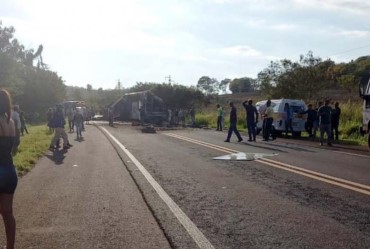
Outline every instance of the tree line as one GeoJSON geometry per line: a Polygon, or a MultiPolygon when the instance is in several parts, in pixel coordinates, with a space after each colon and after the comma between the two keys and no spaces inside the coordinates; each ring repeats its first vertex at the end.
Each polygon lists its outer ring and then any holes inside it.
{"type": "Polygon", "coordinates": [[[178,84],[145,82],[138,82],[132,87],[124,89],[119,81],[115,89],[94,89],[91,84],[87,84],[86,88],[66,86],[61,76],[51,70],[42,58],[43,46],[39,45],[37,49],[26,49],[15,36],[15,29],[11,27],[4,27],[0,20],[0,87],[9,90],[13,98],[14,104],[18,104],[25,112],[38,112],[43,114],[46,109],[66,100],[82,100],[97,110],[107,107],[124,94],[131,92],[150,90],[155,94],[163,99],[167,106],[178,109],[183,108],[187,109],[210,104],[215,96],[225,93],[229,90],[234,93],[260,91],[265,97],[280,98],[293,98],[312,99],[316,97],[319,92],[325,89],[343,89],[349,92],[356,92],[359,76],[366,71],[370,71],[370,56],[364,56],[348,63],[341,63],[337,64],[330,59],[324,60],[319,57],[315,57],[310,50],[306,55],[301,55],[298,61],[283,59],[272,62],[258,74],[257,78],[244,77],[233,79],[226,78],[220,81],[208,76],[201,76],[196,85],[190,87],[178,84]]]}
{"type": "Polygon", "coordinates": [[[362,74],[370,70],[370,56],[363,56],[353,61],[337,64],[330,59],[324,60],[322,58],[314,56],[311,50],[305,55],[300,55],[299,60],[295,61],[287,59],[283,59],[275,61],[271,61],[269,65],[259,73],[256,79],[247,77],[232,79],[226,79],[219,81],[208,76],[202,76],[198,81],[197,88],[206,94],[216,94],[226,92],[227,87],[233,93],[260,91],[263,96],[274,98],[286,98],[313,99],[319,97],[321,91],[331,89],[340,89],[348,91],[350,93],[357,93],[358,88],[359,78],[362,74]]]}

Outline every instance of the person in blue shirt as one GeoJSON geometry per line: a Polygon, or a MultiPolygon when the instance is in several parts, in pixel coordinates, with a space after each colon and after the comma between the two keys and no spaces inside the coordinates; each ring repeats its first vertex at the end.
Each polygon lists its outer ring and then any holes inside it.
{"type": "Polygon", "coordinates": [[[293,136],[294,132],[292,125],[293,115],[293,111],[289,104],[290,103],[285,103],[284,108],[284,115],[285,129],[286,137],[288,137],[288,130],[290,130],[293,136]]]}

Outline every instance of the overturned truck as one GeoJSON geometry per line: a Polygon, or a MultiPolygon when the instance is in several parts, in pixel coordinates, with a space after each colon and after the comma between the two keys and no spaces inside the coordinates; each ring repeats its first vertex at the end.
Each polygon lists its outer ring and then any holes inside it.
{"type": "Polygon", "coordinates": [[[155,95],[151,91],[147,91],[137,92],[124,94],[124,95],[111,105],[116,120],[123,121],[137,121],[155,124],[161,124],[167,120],[167,111],[161,98],[155,95]]]}

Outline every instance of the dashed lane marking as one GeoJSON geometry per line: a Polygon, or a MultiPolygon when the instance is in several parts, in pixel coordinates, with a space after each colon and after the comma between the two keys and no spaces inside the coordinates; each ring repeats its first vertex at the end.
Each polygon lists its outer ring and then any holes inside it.
{"type": "MultiPolygon", "coordinates": [[[[317,180],[337,186],[354,191],[358,192],[363,194],[370,195],[370,186],[358,183],[335,177],[314,171],[302,168],[278,161],[265,158],[261,158],[254,160],[260,163],[266,165],[277,168],[317,180]]],[[[231,153],[240,153],[240,151],[235,150],[205,142],[183,136],[171,133],[164,133],[165,135],[185,141],[200,145],[205,147],[214,149],[219,151],[231,153]]]]}

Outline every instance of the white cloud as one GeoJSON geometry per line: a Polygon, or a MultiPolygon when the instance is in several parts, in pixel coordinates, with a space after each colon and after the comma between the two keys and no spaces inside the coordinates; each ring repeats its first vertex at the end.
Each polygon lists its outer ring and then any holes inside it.
{"type": "Polygon", "coordinates": [[[261,53],[247,45],[235,45],[237,46],[229,47],[222,49],[222,53],[226,55],[235,56],[250,57],[254,57],[261,56],[261,53]]]}
{"type": "Polygon", "coordinates": [[[278,24],[280,25],[275,25],[271,26],[271,29],[281,31],[292,31],[297,29],[297,26],[292,24],[278,24]]]}
{"type": "Polygon", "coordinates": [[[370,11],[370,3],[369,1],[359,0],[309,0],[311,1],[305,0],[293,0],[298,6],[316,8],[323,8],[331,10],[339,10],[349,12],[354,12],[368,15],[370,11]]]}
{"type": "Polygon", "coordinates": [[[340,33],[338,34],[345,36],[353,38],[359,38],[370,37],[370,31],[368,30],[343,30],[338,32],[340,33]]]}

